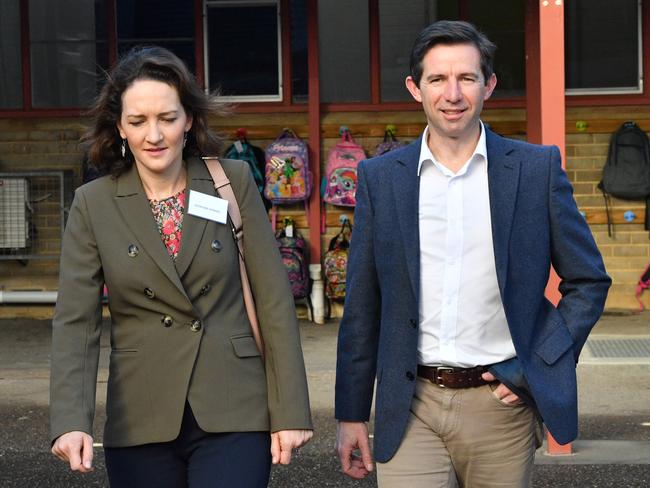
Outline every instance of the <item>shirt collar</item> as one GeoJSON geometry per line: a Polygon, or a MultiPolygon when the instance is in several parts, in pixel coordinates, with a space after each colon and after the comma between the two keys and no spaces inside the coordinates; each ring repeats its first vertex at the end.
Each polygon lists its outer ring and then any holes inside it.
{"type": "MultiPolygon", "coordinates": [[[[424,130],[422,137],[418,168],[417,174],[420,175],[423,163],[426,161],[431,161],[436,166],[442,170],[445,174],[449,171],[435,159],[427,143],[429,129],[428,124],[424,130]]],[[[485,129],[483,123],[479,119],[480,127],[480,136],[473,153],[461,170],[456,174],[458,175],[463,174],[467,169],[469,163],[474,160],[476,156],[481,156],[487,163],[487,151],[485,129]]]]}

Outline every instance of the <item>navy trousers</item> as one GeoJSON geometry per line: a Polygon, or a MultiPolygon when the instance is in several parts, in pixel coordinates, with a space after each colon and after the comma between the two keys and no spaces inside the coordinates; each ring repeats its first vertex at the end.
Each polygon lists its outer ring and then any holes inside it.
{"type": "Polygon", "coordinates": [[[186,404],[180,435],[174,440],[169,442],[148,444],[138,446],[118,448],[105,448],[105,461],[111,488],[231,488],[235,487],[248,488],[263,488],[268,485],[271,461],[270,448],[270,436],[268,432],[207,433],[198,426],[190,407],[186,404]]]}

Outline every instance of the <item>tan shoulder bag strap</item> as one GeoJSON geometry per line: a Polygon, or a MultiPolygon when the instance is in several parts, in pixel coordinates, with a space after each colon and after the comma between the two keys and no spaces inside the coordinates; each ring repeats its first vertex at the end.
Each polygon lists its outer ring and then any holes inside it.
{"type": "Polygon", "coordinates": [[[244,300],[248,317],[251,325],[253,336],[260,353],[264,356],[264,345],[256,312],[254,300],[244,261],[243,225],[240,210],[230,182],[223,169],[222,165],[217,158],[209,157],[205,157],[204,160],[213,180],[214,186],[220,196],[228,201],[228,214],[231,220],[233,235],[238,248],[241,281],[244,300]]]}

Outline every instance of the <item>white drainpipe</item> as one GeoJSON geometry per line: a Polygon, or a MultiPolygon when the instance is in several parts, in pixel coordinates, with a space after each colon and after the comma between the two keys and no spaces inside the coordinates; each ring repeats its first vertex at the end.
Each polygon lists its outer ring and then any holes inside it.
{"type": "Polygon", "coordinates": [[[7,304],[52,304],[56,303],[58,291],[6,291],[0,290],[0,304],[4,303],[7,304]]]}
{"type": "Polygon", "coordinates": [[[309,267],[310,276],[313,281],[312,283],[311,300],[313,312],[312,320],[317,324],[324,324],[325,307],[324,306],[324,284],[321,272],[321,264],[310,264],[309,267]]]}

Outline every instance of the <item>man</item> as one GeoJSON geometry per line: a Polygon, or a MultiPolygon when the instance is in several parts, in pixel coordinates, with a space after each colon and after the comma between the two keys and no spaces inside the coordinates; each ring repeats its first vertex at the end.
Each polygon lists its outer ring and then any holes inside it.
{"type": "Polygon", "coordinates": [[[576,362],[590,330],[601,315],[610,281],[584,218],[579,214],[556,147],[537,146],[499,137],[480,123],[480,112],[497,84],[492,65],[495,46],[467,22],[439,21],[422,30],[413,47],[406,87],[423,107],[427,122],[422,138],[407,146],[358,165],[357,204],[348,273],[348,293],[339,335],[336,389],[337,446],[344,473],[358,479],[373,470],[367,431],[375,379],[377,383],[374,443],[380,487],[496,486],[521,487],[529,485],[535,448],[540,440],[538,414],[559,443],[570,442],[577,434],[576,362]],[[561,300],[556,310],[543,295],[552,264],[561,278],[561,300]]]}

